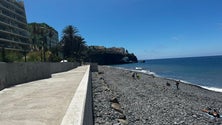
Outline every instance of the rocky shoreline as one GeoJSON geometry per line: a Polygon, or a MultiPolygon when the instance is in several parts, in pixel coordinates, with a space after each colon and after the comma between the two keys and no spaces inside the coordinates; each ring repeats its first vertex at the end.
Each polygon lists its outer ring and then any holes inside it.
{"type": "Polygon", "coordinates": [[[218,113],[222,113],[222,93],[210,91],[202,88],[198,86],[187,84],[180,82],[177,90],[176,81],[163,78],[155,77],[156,76],[140,73],[135,74],[133,71],[118,69],[113,67],[105,66],[99,66],[99,71],[92,73],[93,98],[94,118],[94,124],[97,125],[161,125],[165,124],[170,125],[222,125],[222,118],[216,118],[204,111],[210,107],[211,109],[215,109],[218,113]],[[136,77],[132,77],[133,73],[136,77]]]}

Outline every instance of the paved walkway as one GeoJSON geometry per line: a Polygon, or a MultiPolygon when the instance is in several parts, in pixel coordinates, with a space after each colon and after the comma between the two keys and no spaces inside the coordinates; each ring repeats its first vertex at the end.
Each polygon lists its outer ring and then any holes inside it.
{"type": "Polygon", "coordinates": [[[53,74],[52,78],[41,80],[31,82],[19,85],[9,88],[0,91],[0,125],[60,125],[63,118],[75,92],[86,70],[87,66],[82,66],[72,70],[66,72],[55,74],[53,74]]]}

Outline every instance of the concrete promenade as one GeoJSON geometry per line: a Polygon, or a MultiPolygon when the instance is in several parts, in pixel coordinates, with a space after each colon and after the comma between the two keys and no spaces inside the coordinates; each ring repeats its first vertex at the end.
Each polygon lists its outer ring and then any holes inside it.
{"type": "Polygon", "coordinates": [[[87,70],[87,66],[82,66],[69,71],[61,73],[53,74],[52,78],[35,81],[23,84],[18,85],[13,87],[4,89],[5,90],[0,91],[0,125],[60,125],[72,100],[76,90],[84,75],[87,70]]]}

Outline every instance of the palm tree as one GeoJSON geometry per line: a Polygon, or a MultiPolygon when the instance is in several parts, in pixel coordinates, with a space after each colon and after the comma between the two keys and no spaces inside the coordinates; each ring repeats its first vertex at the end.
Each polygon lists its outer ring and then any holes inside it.
{"type": "Polygon", "coordinates": [[[63,31],[62,41],[61,41],[64,45],[63,51],[65,59],[66,58],[73,58],[74,56],[74,54],[73,54],[75,50],[76,45],[76,41],[75,37],[76,37],[78,32],[76,28],[71,25],[70,25],[66,27],[63,31]]]}
{"type": "Polygon", "coordinates": [[[76,60],[77,61],[81,61],[83,58],[84,54],[83,54],[86,47],[86,42],[85,42],[83,37],[81,37],[78,33],[77,35],[78,31],[77,28],[74,27],[70,25],[68,26],[63,30],[63,34],[61,42],[64,46],[63,49],[63,53],[65,58],[71,58],[76,60]]]}
{"type": "Polygon", "coordinates": [[[83,40],[85,39],[80,36],[75,36],[75,47],[74,54],[75,56],[77,61],[81,61],[82,60],[85,53],[84,52],[86,48],[86,42],[83,40]]]}

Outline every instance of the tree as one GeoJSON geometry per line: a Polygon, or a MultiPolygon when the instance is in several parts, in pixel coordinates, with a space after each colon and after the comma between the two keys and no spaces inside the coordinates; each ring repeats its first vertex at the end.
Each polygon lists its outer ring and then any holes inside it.
{"type": "Polygon", "coordinates": [[[32,51],[28,53],[27,56],[27,61],[32,62],[40,62],[41,60],[41,52],[39,51],[32,51]]]}
{"type": "Polygon", "coordinates": [[[20,62],[24,60],[22,60],[23,54],[21,52],[8,50],[6,52],[7,54],[5,56],[5,62],[20,62]]]}
{"type": "Polygon", "coordinates": [[[42,45],[40,41],[41,37],[39,34],[41,33],[41,29],[39,28],[39,24],[35,23],[31,23],[28,25],[29,33],[30,31],[30,36],[32,43],[32,50],[35,50],[33,51],[38,50],[39,51],[41,49],[42,45]]]}
{"type": "Polygon", "coordinates": [[[54,34],[54,33],[50,30],[48,35],[50,39],[50,46],[49,44],[50,51],[52,46],[51,45],[51,40],[54,34]]]}
{"type": "Polygon", "coordinates": [[[51,55],[49,60],[51,61],[49,62],[57,62],[61,61],[62,58],[59,56],[59,52],[63,52],[62,51],[60,44],[55,45],[57,46],[51,47],[50,52],[51,50],[51,55]]]}
{"type": "Polygon", "coordinates": [[[86,53],[85,54],[86,44],[84,43],[87,43],[83,40],[85,39],[80,36],[75,36],[74,51],[73,50],[74,54],[74,55],[77,61],[81,61],[84,57],[84,56],[86,53]]]}
{"type": "Polygon", "coordinates": [[[80,35],[76,34],[78,33],[78,30],[74,27],[71,25],[67,26],[63,31],[62,40],[61,39],[61,44],[63,44],[63,50],[64,58],[68,59],[69,58],[75,59],[77,61],[81,61],[81,60],[83,56],[83,52],[86,45],[85,44],[84,37],[83,39],[80,35]]]}
{"type": "Polygon", "coordinates": [[[75,36],[77,32],[76,28],[74,28],[74,27],[70,25],[66,27],[63,31],[62,41],[61,41],[63,44],[63,53],[65,58],[68,58],[72,57],[72,53],[74,48],[74,44],[73,46],[75,40],[75,36]]]}
{"type": "Polygon", "coordinates": [[[30,23],[29,22],[28,27],[30,34],[30,38],[32,42],[31,46],[32,46],[31,52],[32,51],[41,51],[41,61],[47,61],[46,57],[46,52],[49,51],[50,51],[52,52],[49,60],[48,61],[52,61],[54,56],[55,58],[58,54],[59,53],[53,50],[57,43],[57,32],[54,28],[49,26],[48,24],[44,23],[37,23],[33,22],[35,23],[30,23]],[[57,53],[53,53],[52,51],[56,52],[57,53]]]}
{"type": "Polygon", "coordinates": [[[2,53],[1,51],[1,59],[3,62],[7,62],[6,61],[5,48],[3,46],[1,49],[2,53]]]}

